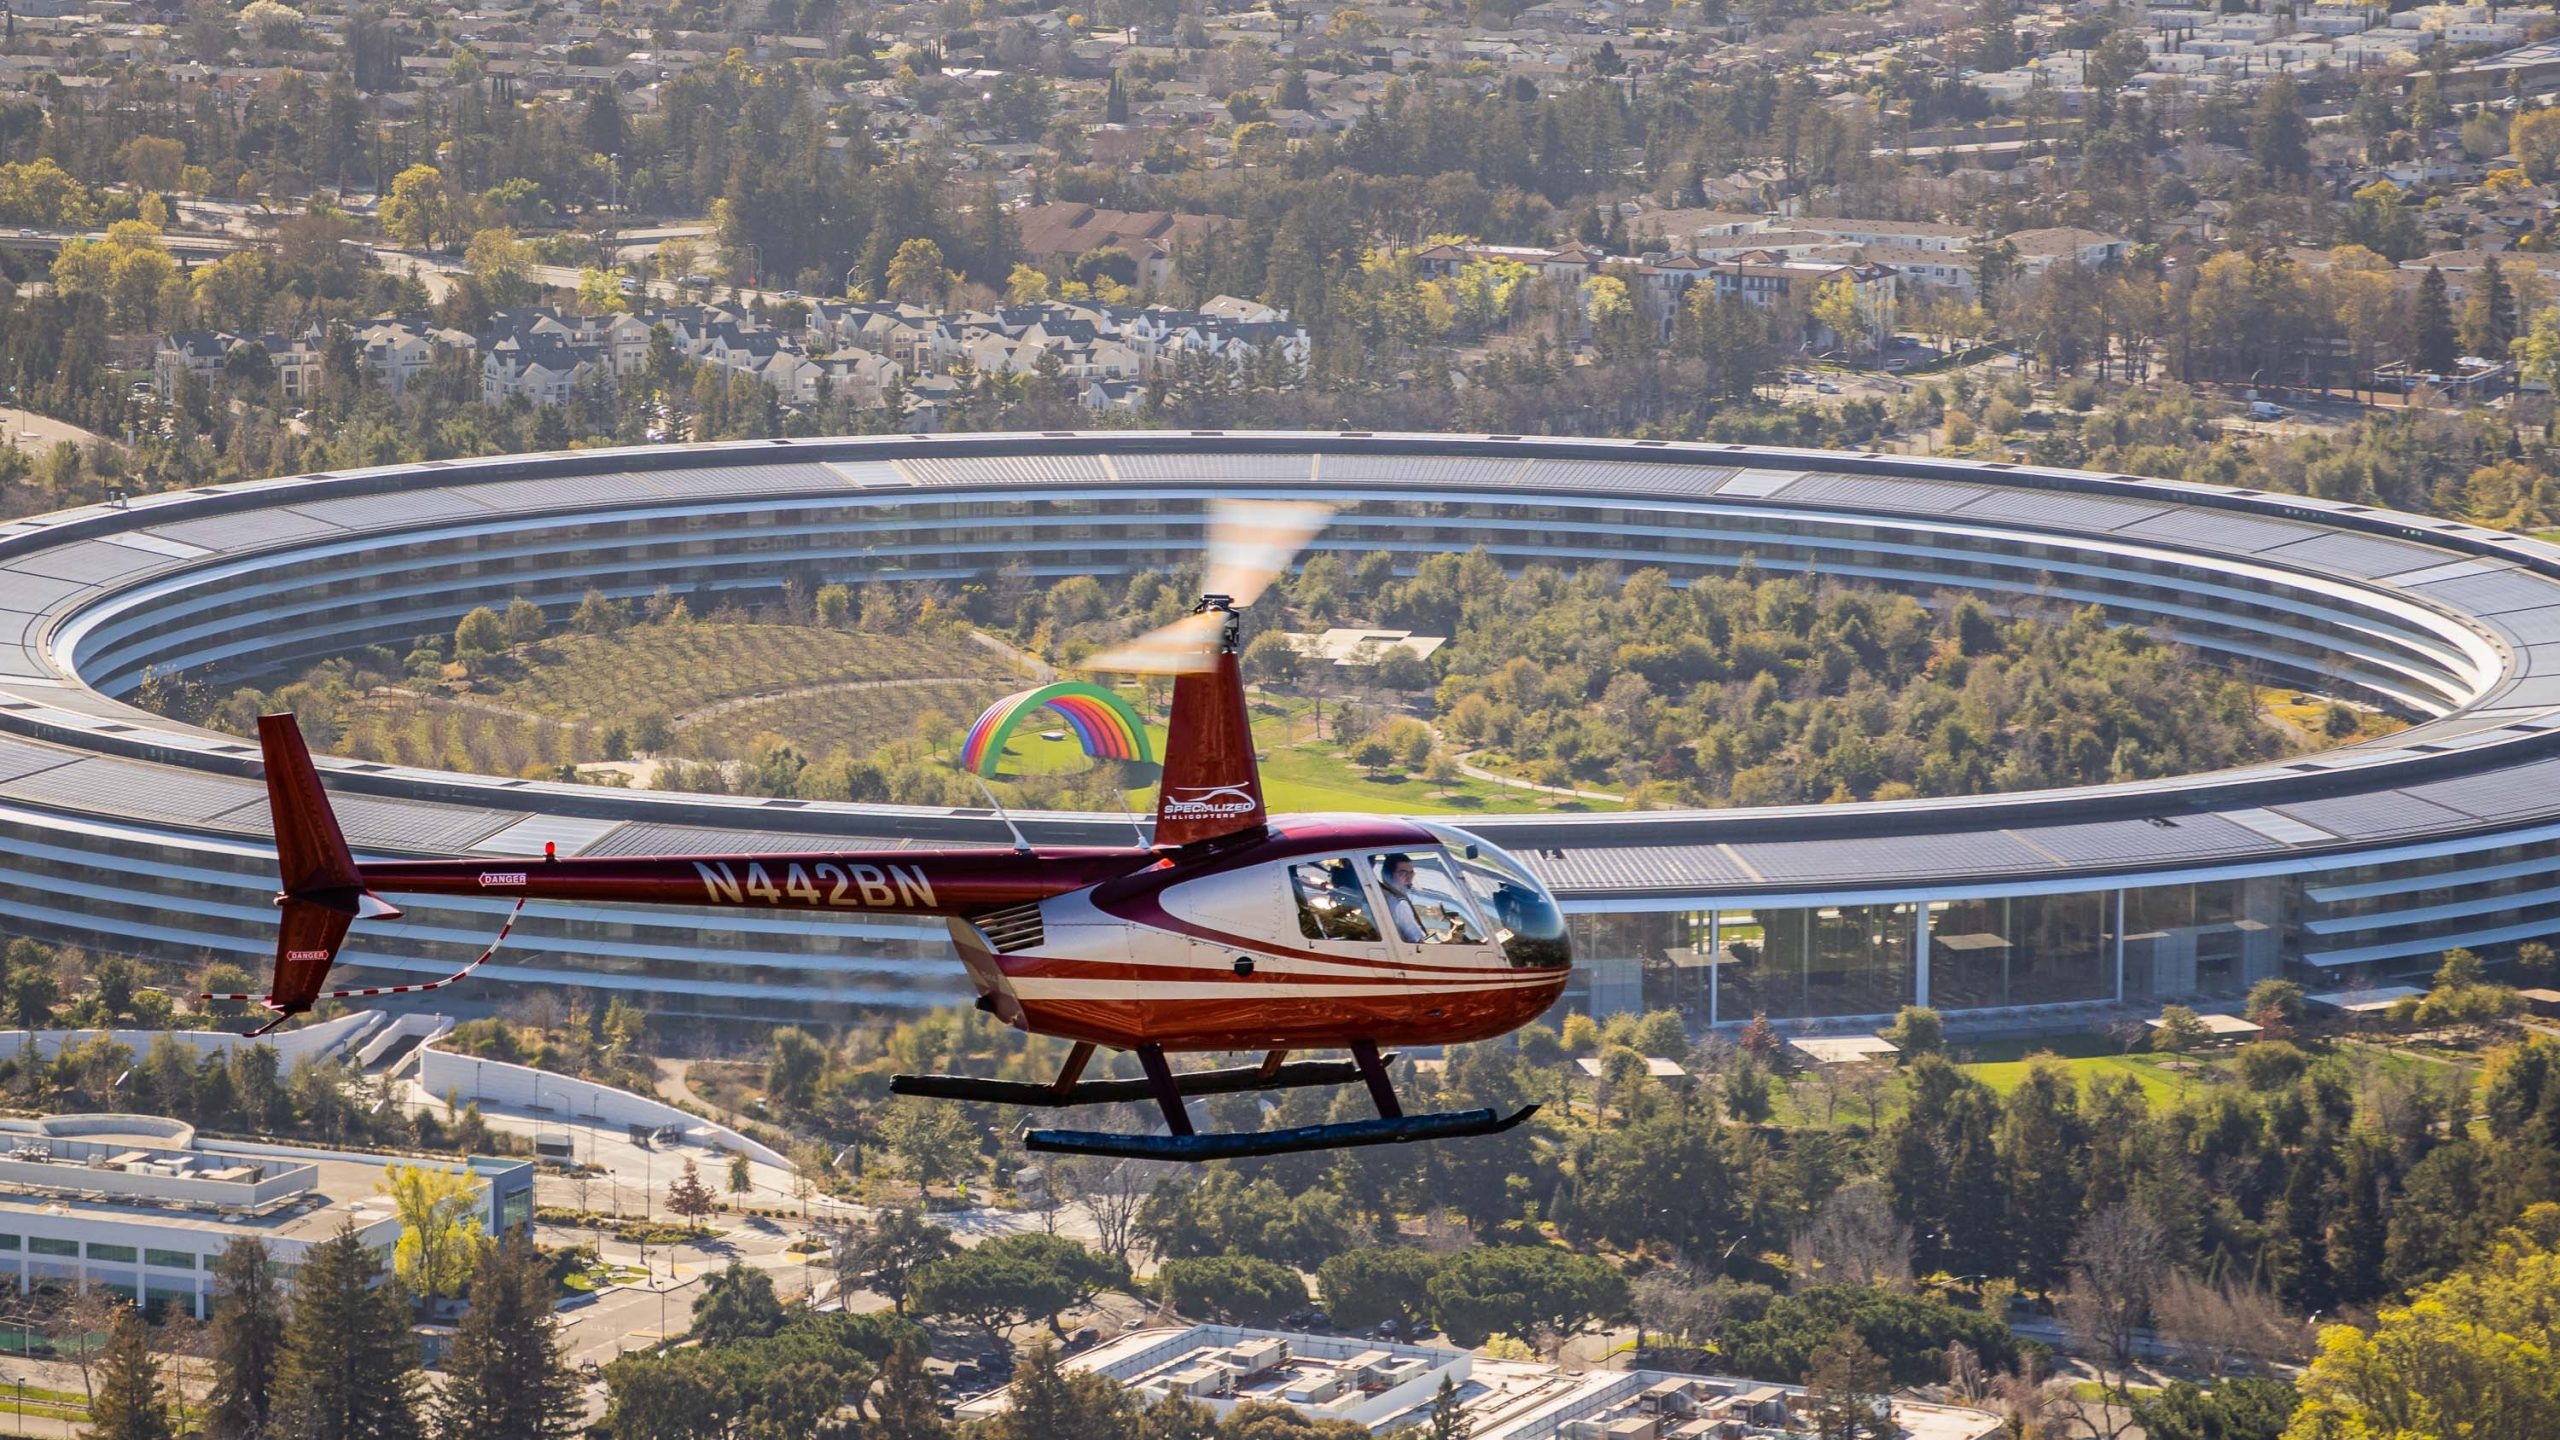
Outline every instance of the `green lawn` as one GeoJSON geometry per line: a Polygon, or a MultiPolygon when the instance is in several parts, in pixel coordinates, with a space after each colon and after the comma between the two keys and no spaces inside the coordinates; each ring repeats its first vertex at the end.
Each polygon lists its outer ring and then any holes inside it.
{"type": "MultiPolygon", "coordinates": [[[[2153,1108],[2172,1107],[2207,1085],[2227,1082],[2217,1073],[2231,1068],[2233,1051],[2213,1051],[2182,1058],[2146,1052],[2122,1053],[2114,1040],[2098,1033],[1953,1046],[1954,1053],[1965,1058],[1960,1068],[2005,1097],[2026,1080],[2031,1055],[2052,1053],[2070,1070],[2084,1095],[2101,1078],[2118,1075],[2132,1076],[2153,1108]]],[[[2358,1067],[2369,1065],[2383,1072],[2425,1071],[2442,1084],[2447,1072],[2468,1078],[2479,1070],[2477,1059],[2352,1040],[2336,1041],[2336,1052],[2358,1067]]],[[[1775,1090],[1774,1122],[1783,1126],[1822,1125],[1829,1101],[1819,1081],[1807,1075],[1775,1090]]],[[[1836,1110],[1836,1124],[1864,1126],[1868,1118],[1862,1098],[1843,1084],[1836,1110]]],[[[1898,1082],[1884,1096],[1878,1123],[1890,1122],[1905,1109],[1905,1095],[1898,1082]]]]}
{"type": "MultiPolygon", "coordinates": [[[[1551,796],[1463,777],[1444,784],[1390,769],[1373,778],[1342,755],[1342,745],[1315,738],[1313,723],[1305,718],[1312,702],[1258,698],[1254,703],[1256,739],[1267,806],[1276,813],[1339,812],[1452,815],[1613,810],[1623,806],[1551,796]]],[[[1043,725],[1035,718],[1013,734],[1006,745],[999,773],[1023,776],[1077,772],[1090,765],[1072,731],[1061,725],[1043,725]]],[[[1155,803],[1153,783],[1127,793],[1130,807],[1143,813],[1155,803]]],[[[1148,725],[1151,746],[1160,757],[1166,741],[1163,726],[1148,725]]]]}
{"type": "MultiPolygon", "coordinates": [[[[2064,1059],[2084,1093],[2101,1077],[2130,1074],[2142,1088],[2147,1100],[2156,1106],[2172,1104],[2197,1083],[2197,1076],[2211,1061],[2177,1061],[2184,1069],[2171,1069],[2171,1057],[2139,1054],[2093,1056],[2064,1059]]],[[[1963,1068],[2004,1097],[2022,1083],[2028,1074],[2030,1063],[2023,1059],[1972,1064],[1963,1068]]]]}

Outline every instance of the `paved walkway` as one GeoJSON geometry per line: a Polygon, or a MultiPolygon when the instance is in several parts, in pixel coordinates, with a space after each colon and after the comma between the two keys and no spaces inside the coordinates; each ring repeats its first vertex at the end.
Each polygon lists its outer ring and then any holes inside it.
{"type": "Polygon", "coordinates": [[[1482,768],[1469,762],[1478,751],[1465,751],[1457,756],[1457,767],[1462,775],[1498,786],[1569,798],[1584,799],[1610,803],[1624,803],[1626,797],[1618,794],[1544,785],[1482,768]]]}
{"type": "Polygon", "coordinates": [[[0,405],[0,443],[12,444],[39,456],[60,442],[68,441],[83,447],[102,437],[77,425],[15,406],[0,405]]]}

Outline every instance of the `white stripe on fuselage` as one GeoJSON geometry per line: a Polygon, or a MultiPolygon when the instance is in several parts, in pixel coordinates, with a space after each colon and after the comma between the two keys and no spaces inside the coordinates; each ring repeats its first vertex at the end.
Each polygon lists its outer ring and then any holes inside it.
{"type": "Polygon", "coordinates": [[[1147,1001],[1160,1000],[1305,999],[1367,1000],[1411,996],[1439,996],[1501,992],[1552,984],[1552,975],[1534,975],[1519,978],[1489,977],[1485,980],[1440,984],[1385,982],[1374,985],[1295,984],[1244,979],[1217,981],[1169,981],[1105,978],[1068,978],[1008,977],[1007,986],[1022,1001],[1077,1000],[1147,1001]]]}

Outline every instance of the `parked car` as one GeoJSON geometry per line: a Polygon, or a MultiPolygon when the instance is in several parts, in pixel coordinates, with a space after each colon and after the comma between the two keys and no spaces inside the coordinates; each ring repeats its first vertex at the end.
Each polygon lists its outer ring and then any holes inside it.
{"type": "Polygon", "coordinates": [[[2289,412],[2282,407],[2266,401],[2256,401],[2251,403],[2249,410],[2251,418],[2261,421],[2273,421],[2285,418],[2289,412]]]}

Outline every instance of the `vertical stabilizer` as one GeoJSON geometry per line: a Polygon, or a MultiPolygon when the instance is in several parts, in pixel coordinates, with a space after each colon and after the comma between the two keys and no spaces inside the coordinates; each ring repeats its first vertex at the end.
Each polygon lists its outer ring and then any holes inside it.
{"type": "Polygon", "coordinates": [[[294,717],[289,713],[261,715],[258,724],[283,894],[290,897],[336,890],[360,890],[362,883],[294,717]]]}
{"type": "Polygon", "coordinates": [[[1229,633],[1210,667],[1176,675],[1157,808],[1156,844],[1163,847],[1182,846],[1265,829],[1267,819],[1239,664],[1232,641],[1233,625],[1230,616],[1229,633]]]}
{"type": "Polygon", "coordinates": [[[318,996],[352,921],[360,913],[396,913],[368,896],[293,715],[287,712],[260,716],[259,728],[281,883],[278,903],[282,912],[270,992],[264,1002],[281,1016],[308,1011],[318,996]]]}

